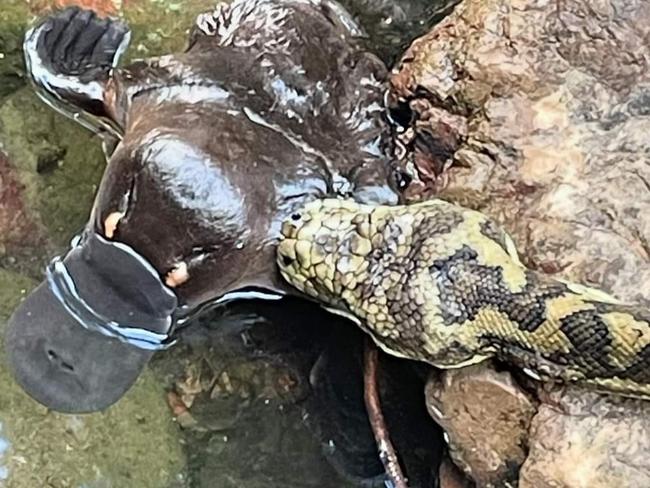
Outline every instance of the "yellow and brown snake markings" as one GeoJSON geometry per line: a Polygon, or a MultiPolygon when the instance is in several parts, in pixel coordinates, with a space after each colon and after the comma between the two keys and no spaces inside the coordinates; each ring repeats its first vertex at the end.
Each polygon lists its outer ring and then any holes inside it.
{"type": "Polygon", "coordinates": [[[494,357],[531,371],[543,378],[583,384],[623,395],[650,398],[650,312],[640,307],[623,304],[601,291],[557,280],[525,268],[520,262],[513,242],[507,233],[485,215],[441,200],[433,200],[409,206],[368,206],[348,200],[327,199],[311,203],[283,225],[277,261],[283,277],[299,290],[333,308],[356,317],[362,326],[385,351],[398,356],[424,361],[441,368],[455,368],[494,357]]]}

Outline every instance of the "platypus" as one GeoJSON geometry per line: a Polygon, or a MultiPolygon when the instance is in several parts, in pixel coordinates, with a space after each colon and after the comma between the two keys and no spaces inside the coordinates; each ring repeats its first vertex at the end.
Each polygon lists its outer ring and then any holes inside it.
{"type": "Polygon", "coordinates": [[[28,71],[40,95],[51,105],[101,134],[107,144],[109,158],[88,222],[65,255],[50,262],[45,280],[23,301],[10,320],[5,342],[11,367],[19,384],[35,399],[55,411],[86,412],[106,409],[129,389],[155,351],[171,345],[177,323],[208,304],[246,295],[277,297],[290,291],[278,276],[273,259],[281,223],[309,200],[340,194],[365,203],[396,204],[404,177],[394,166],[384,118],[383,94],[386,68],[377,57],[360,46],[361,30],[341,6],[331,0],[237,0],[198,17],[185,52],[117,66],[131,36],[127,26],[117,19],[100,18],[90,11],[70,7],[41,20],[25,35],[25,54],[28,71]]]}

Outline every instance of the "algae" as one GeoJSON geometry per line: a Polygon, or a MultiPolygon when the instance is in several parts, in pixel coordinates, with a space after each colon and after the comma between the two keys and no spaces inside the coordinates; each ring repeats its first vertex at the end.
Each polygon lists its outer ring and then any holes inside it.
{"type": "Polygon", "coordinates": [[[5,269],[0,268],[0,333],[3,333],[5,323],[20,300],[30,290],[37,284],[34,280],[21,274],[5,269]]]}
{"type": "Polygon", "coordinates": [[[0,12],[0,104],[5,97],[24,85],[24,67],[22,57],[22,41],[26,22],[29,18],[29,14],[27,2],[19,0],[4,0],[0,12]]]}
{"type": "Polygon", "coordinates": [[[126,63],[131,59],[141,58],[182,51],[186,47],[189,31],[196,17],[200,13],[213,10],[218,1],[212,0],[193,0],[189,1],[175,0],[148,0],[150,1],[132,2],[126,3],[123,12],[124,18],[131,28],[132,36],[130,47],[124,59],[126,63]]]}
{"type": "Polygon", "coordinates": [[[94,195],[105,166],[105,161],[98,137],[69,119],[58,114],[38,99],[30,87],[23,87],[8,97],[0,108],[0,137],[16,171],[17,176],[25,188],[24,197],[28,206],[46,228],[50,240],[58,247],[65,246],[74,233],[80,229],[88,218],[94,195]]]}
{"type": "Polygon", "coordinates": [[[178,429],[171,418],[159,385],[150,372],[146,372],[131,391],[117,404],[105,412],[88,415],[64,415],[50,412],[29,398],[14,382],[6,368],[1,368],[0,374],[0,486],[8,488],[29,488],[46,486],[59,488],[76,487],[120,487],[157,488],[166,487],[182,481],[184,460],[178,429]]]}

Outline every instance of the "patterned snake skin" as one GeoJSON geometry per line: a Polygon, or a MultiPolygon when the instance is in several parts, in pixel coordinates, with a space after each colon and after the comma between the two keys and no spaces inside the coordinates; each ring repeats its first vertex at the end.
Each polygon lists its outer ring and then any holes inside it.
{"type": "Polygon", "coordinates": [[[283,225],[281,242],[278,249],[278,262],[282,276],[296,288],[332,308],[354,317],[382,349],[394,355],[427,362],[441,368],[456,368],[494,357],[522,368],[531,375],[544,379],[578,383],[627,396],[650,398],[650,313],[643,308],[624,304],[601,291],[557,280],[525,268],[519,260],[513,241],[498,225],[483,214],[439,200],[406,206],[367,206],[347,200],[328,199],[311,203],[283,225]]]}

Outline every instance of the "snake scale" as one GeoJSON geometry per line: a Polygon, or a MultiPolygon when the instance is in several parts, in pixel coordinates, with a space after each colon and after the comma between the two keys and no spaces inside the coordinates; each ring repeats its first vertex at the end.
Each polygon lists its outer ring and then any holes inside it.
{"type": "Polygon", "coordinates": [[[650,313],[642,307],[622,303],[602,291],[558,280],[526,268],[519,259],[513,241],[503,229],[485,215],[441,200],[433,200],[406,206],[371,206],[340,199],[326,199],[311,203],[284,223],[278,251],[278,263],[282,276],[296,288],[333,309],[354,317],[382,349],[393,355],[426,362],[440,368],[457,368],[493,357],[516,366],[541,379],[577,383],[612,393],[650,399],[650,313]]]}

